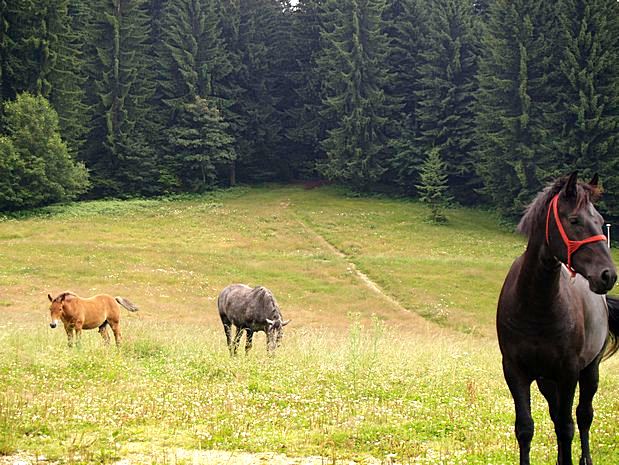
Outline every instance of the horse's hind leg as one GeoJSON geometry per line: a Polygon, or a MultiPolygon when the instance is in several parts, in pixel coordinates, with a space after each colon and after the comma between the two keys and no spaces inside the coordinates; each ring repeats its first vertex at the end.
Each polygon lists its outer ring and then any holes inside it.
{"type": "Polygon", "coordinates": [[[100,326],[99,327],[99,332],[101,335],[106,345],[109,345],[110,339],[109,332],[108,334],[107,328],[108,324],[107,320],[100,326]]]}
{"type": "Polygon", "coordinates": [[[589,440],[589,432],[593,419],[594,413],[592,404],[593,398],[598,389],[599,377],[599,359],[597,359],[581,372],[579,379],[580,392],[579,399],[579,403],[576,412],[581,444],[581,449],[582,453],[580,461],[580,465],[592,465],[589,440]]]}
{"type": "Polygon", "coordinates": [[[114,335],[116,346],[119,347],[122,339],[121,334],[120,325],[118,321],[114,322],[109,322],[111,328],[114,335]]]}
{"type": "Polygon", "coordinates": [[[231,332],[231,323],[224,315],[220,314],[221,320],[223,325],[226,338],[226,340],[227,346],[230,352],[230,355],[234,355],[233,352],[233,342],[231,332]]]}
{"type": "Polygon", "coordinates": [[[530,465],[530,449],[531,443],[534,433],[534,422],[531,413],[531,395],[530,391],[531,381],[516,369],[511,366],[503,359],[503,366],[504,376],[512,395],[514,401],[516,417],[515,426],[516,437],[519,445],[520,458],[519,465],[530,465]]]}

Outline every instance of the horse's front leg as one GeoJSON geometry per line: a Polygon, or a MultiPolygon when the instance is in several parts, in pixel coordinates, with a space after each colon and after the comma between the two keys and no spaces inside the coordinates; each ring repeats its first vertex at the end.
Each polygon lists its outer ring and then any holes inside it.
{"type": "Polygon", "coordinates": [[[67,335],[68,343],[68,347],[73,347],[74,339],[74,327],[70,325],[65,324],[65,330],[67,335]]]}
{"type": "Polygon", "coordinates": [[[592,404],[593,398],[598,389],[599,377],[599,365],[600,359],[598,358],[582,371],[579,378],[580,393],[579,396],[579,403],[576,412],[581,444],[581,452],[580,465],[592,465],[593,463],[590,452],[589,435],[589,431],[593,420],[594,412],[592,404]]]}
{"type": "Polygon", "coordinates": [[[245,353],[247,354],[252,347],[253,343],[253,336],[254,332],[250,329],[247,329],[246,332],[246,338],[245,353]]]}
{"type": "Polygon", "coordinates": [[[572,413],[573,403],[577,381],[576,378],[569,377],[557,383],[558,404],[556,421],[554,422],[557,439],[558,449],[558,454],[557,465],[573,465],[571,448],[575,429],[572,413]]]}
{"type": "Polygon", "coordinates": [[[519,446],[520,458],[519,465],[530,465],[530,449],[532,440],[534,433],[534,422],[531,413],[531,398],[530,389],[532,381],[503,358],[503,366],[504,376],[514,401],[516,417],[515,426],[515,433],[519,446]]]}

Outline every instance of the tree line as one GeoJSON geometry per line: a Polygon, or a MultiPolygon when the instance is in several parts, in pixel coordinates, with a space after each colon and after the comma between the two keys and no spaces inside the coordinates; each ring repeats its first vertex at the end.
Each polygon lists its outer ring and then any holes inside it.
{"type": "Polygon", "coordinates": [[[619,215],[619,78],[619,3],[613,0],[299,0],[296,4],[283,0],[0,0],[0,210],[27,208],[66,199],[147,196],[200,191],[241,182],[325,178],[361,190],[418,196],[424,168],[441,167],[432,179],[445,179],[449,197],[465,205],[488,203],[505,214],[516,214],[548,180],[575,169],[587,176],[599,171],[608,192],[603,209],[619,215]]]}

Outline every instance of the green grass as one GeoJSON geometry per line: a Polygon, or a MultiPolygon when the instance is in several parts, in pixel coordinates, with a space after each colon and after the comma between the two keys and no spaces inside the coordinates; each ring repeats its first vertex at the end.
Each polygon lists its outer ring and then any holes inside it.
{"type": "MultiPolygon", "coordinates": [[[[0,452],[72,463],[110,463],[127,456],[141,463],[167,463],[166,450],[236,450],[357,459],[392,457],[405,464],[505,464],[517,461],[512,402],[502,377],[493,324],[497,295],[508,267],[524,246],[523,239],[498,226],[497,217],[468,208],[447,211],[451,223],[437,227],[423,222],[428,212],[416,202],[375,198],[351,198],[335,188],[264,187],[236,189],[205,196],[168,200],[87,202],[46,209],[0,222],[0,452]],[[219,291],[232,281],[266,285],[275,292],[285,317],[293,320],[275,357],[266,356],[264,335],[258,335],[251,355],[229,358],[214,303],[219,291]],[[48,328],[47,296],[68,289],[87,296],[100,291],[127,297],[141,306],[137,314],[123,313],[124,344],[120,350],[104,346],[97,332],[84,332],[81,348],[68,350],[64,332],[48,328]],[[407,310],[369,289],[349,266],[351,262],[407,310]]],[[[604,363],[591,436],[595,465],[616,465],[619,440],[619,356],[604,363]]],[[[555,438],[544,400],[535,390],[533,405],[536,428],[532,454],[534,464],[555,463],[555,438]]]]}

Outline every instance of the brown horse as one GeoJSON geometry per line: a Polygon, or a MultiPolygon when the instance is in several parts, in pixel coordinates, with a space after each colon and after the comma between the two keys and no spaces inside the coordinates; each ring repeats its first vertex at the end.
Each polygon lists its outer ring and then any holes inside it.
{"type": "Polygon", "coordinates": [[[67,334],[69,347],[73,346],[74,332],[76,340],[79,344],[82,329],[88,330],[97,328],[107,345],[110,339],[107,329],[108,324],[112,329],[118,347],[121,341],[120,320],[120,308],[118,304],[135,313],[139,308],[123,297],[115,297],[105,294],[96,295],[89,298],[82,298],[71,292],[64,292],[54,298],[48,293],[48,298],[51,302],[50,309],[51,322],[49,327],[56,328],[59,320],[63,322],[67,334]]]}
{"type": "Polygon", "coordinates": [[[548,403],[558,443],[558,465],[572,465],[571,445],[575,430],[572,411],[576,388],[579,384],[579,401],[576,413],[581,445],[580,465],[592,465],[589,442],[589,432],[593,417],[592,401],[598,387],[599,365],[604,353],[608,356],[617,350],[616,336],[619,332],[619,300],[604,296],[616,282],[617,274],[602,232],[603,219],[592,203],[599,195],[597,174],[589,184],[578,183],[574,172],[570,177],[560,179],[539,194],[527,209],[518,227],[528,238],[527,250],[514,262],[506,278],[499,298],[497,316],[497,333],[501,351],[504,376],[514,400],[516,414],[515,431],[520,451],[520,465],[530,465],[529,453],[535,425],[531,414],[531,385],[534,380],[548,403]]]}

